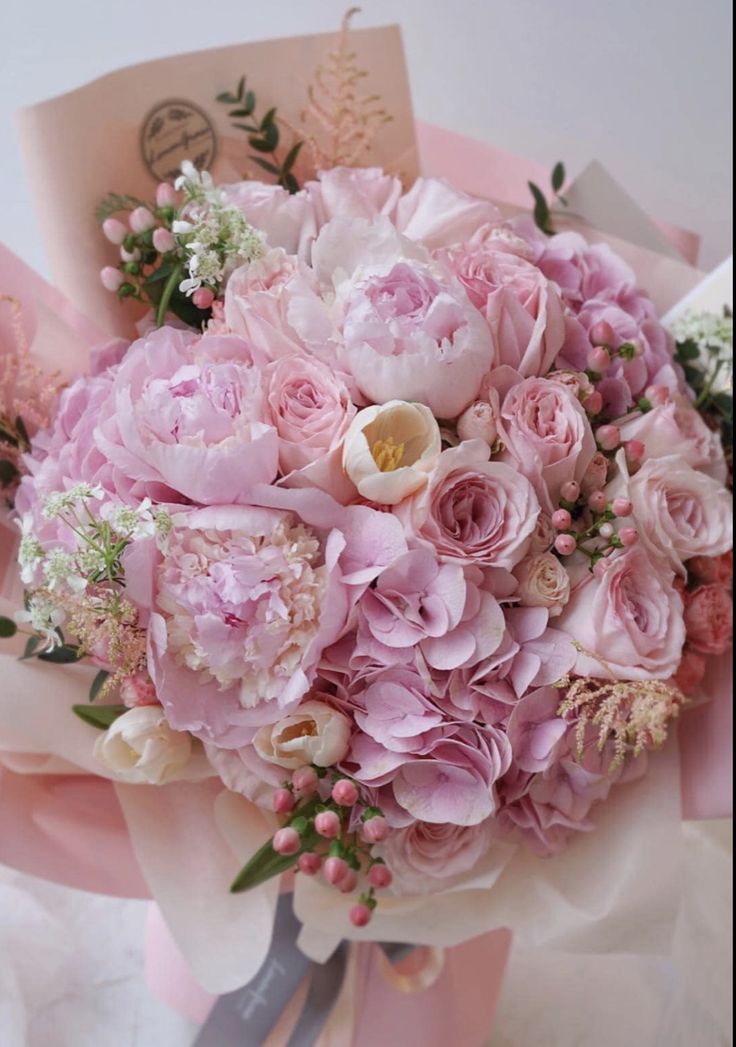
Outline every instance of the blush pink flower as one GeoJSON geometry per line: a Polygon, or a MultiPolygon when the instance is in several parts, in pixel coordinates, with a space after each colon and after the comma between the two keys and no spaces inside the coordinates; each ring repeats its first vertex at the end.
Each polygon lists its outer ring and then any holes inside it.
{"type": "Polygon", "coordinates": [[[465,193],[441,179],[427,178],[418,178],[398,203],[395,215],[395,223],[400,232],[409,239],[421,242],[431,250],[466,242],[480,226],[497,225],[502,220],[499,211],[491,202],[465,193]]]}
{"type": "Polygon", "coordinates": [[[223,321],[227,331],[242,338],[265,360],[275,360],[286,357],[293,358],[304,353],[303,345],[288,321],[292,285],[300,283],[297,278],[303,272],[294,256],[288,255],[281,249],[272,249],[256,260],[235,270],[226,285],[223,309],[223,321]]]}
{"type": "Polygon", "coordinates": [[[442,889],[472,870],[489,850],[493,839],[493,824],[491,819],[473,826],[460,826],[448,823],[440,824],[416,821],[404,828],[393,829],[385,843],[374,849],[383,858],[394,875],[393,889],[397,894],[410,893],[422,894],[433,889],[442,889]]]}
{"type": "Polygon", "coordinates": [[[402,187],[399,179],[385,173],[379,168],[363,168],[337,167],[320,173],[318,179],[305,184],[304,190],[312,205],[317,223],[320,228],[335,217],[369,219],[380,214],[392,214],[402,193],[402,187]]]}
{"type": "Polygon", "coordinates": [[[370,677],[368,683],[361,691],[355,711],[355,721],[362,731],[385,749],[395,752],[422,752],[438,735],[438,728],[442,727],[444,719],[442,712],[429,696],[427,682],[416,670],[402,667],[390,667],[370,677]]]}
{"type": "Polygon", "coordinates": [[[395,510],[409,534],[432,547],[443,561],[511,569],[525,556],[535,529],[539,512],[539,503],[530,482],[511,466],[498,462],[489,462],[490,449],[485,441],[471,440],[443,452],[426,486],[395,510]]]}
{"type": "Polygon", "coordinates": [[[667,679],[677,671],[685,638],[682,600],[674,586],[674,573],[663,565],[650,559],[642,546],[633,546],[620,555],[611,558],[602,576],[588,575],[575,589],[556,624],[557,628],[567,633],[580,648],[574,669],[578,675],[605,676],[609,673],[621,680],[667,679]]]}
{"type": "Polygon", "coordinates": [[[733,581],[733,552],[730,550],[718,557],[702,556],[695,557],[687,562],[688,573],[693,576],[701,583],[719,583],[731,589],[733,581]]]}
{"type": "Polygon", "coordinates": [[[553,687],[545,687],[531,692],[519,700],[513,708],[508,723],[508,736],[513,751],[514,765],[524,772],[537,773],[547,770],[564,749],[564,740],[568,730],[568,724],[556,714],[561,698],[559,690],[553,687]]]}
{"type": "Polygon", "coordinates": [[[543,510],[551,513],[558,506],[561,486],[571,480],[580,481],[596,451],[595,440],[585,411],[571,391],[559,383],[542,378],[529,378],[512,386],[503,399],[499,423],[499,433],[505,446],[504,459],[517,468],[533,484],[543,510]]]}
{"type": "Polygon", "coordinates": [[[726,478],[727,469],[719,435],[709,428],[687,398],[683,396],[673,396],[667,403],[618,422],[622,441],[637,440],[644,444],[647,459],[667,457],[676,453],[695,469],[699,469],[723,484],[726,478]]]}
{"type": "Polygon", "coordinates": [[[732,595],[726,587],[717,583],[713,583],[700,586],[691,593],[686,594],[684,618],[688,644],[696,651],[708,655],[719,655],[728,650],[732,643],[733,633],[733,606],[732,595]]]}
{"type": "Polygon", "coordinates": [[[108,417],[101,418],[94,438],[108,459],[135,481],[164,484],[185,497],[202,504],[247,502],[253,485],[276,479],[278,442],[274,427],[264,424],[260,367],[246,343],[235,337],[209,336],[199,337],[166,326],[133,344],[115,375],[108,417]]]}

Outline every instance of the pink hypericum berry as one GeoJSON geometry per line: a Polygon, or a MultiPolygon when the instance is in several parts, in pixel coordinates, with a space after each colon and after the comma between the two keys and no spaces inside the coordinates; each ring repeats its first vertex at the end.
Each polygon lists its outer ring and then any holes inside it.
{"type": "Polygon", "coordinates": [[[618,536],[622,544],[627,547],[634,545],[638,542],[639,538],[638,530],[631,526],[626,526],[619,529],[618,536]]]}
{"type": "Polygon", "coordinates": [[[670,392],[666,385],[659,384],[648,386],[645,392],[645,398],[654,406],[662,406],[668,403],[670,399],[670,392]]]}
{"type": "Polygon", "coordinates": [[[322,861],[321,856],[313,852],[306,852],[299,857],[297,864],[300,871],[304,874],[310,876],[315,875],[320,869],[322,861]]]}
{"type": "Polygon", "coordinates": [[[631,465],[636,465],[640,464],[644,457],[645,451],[645,446],[640,440],[628,440],[623,445],[625,451],[627,462],[631,465]]]}
{"type": "Polygon", "coordinates": [[[343,893],[350,893],[356,890],[358,882],[358,877],[356,871],[349,867],[348,870],[340,881],[338,885],[339,890],[343,893]]]}
{"type": "Polygon", "coordinates": [[[314,792],[317,787],[319,780],[317,773],[312,766],[307,766],[296,769],[292,776],[292,785],[299,793],[308,795],[314,792]]]}
{"type": "Polygon", "coordinates": [[[570,512],[565,509],[558,509],[552,514],[551,521],[554,527],[558,530],[567,530],[571,527],[572,519],[570,512]]]}
{"type": "Polygon", "coordinates": [[[603,407],[603,399],[602,395],[598,390],[594,390],[584,401],[583,405],[586,412],[592,415],[596,415],[599,414],[603,407]]]}
{"type": "Polygon", "coordinates": [[[107,219],[103,222],[102,229],[104,235],[112,244],[121,245],[128,234],[128,230],[124,224],[119,220],[111,217],[107,219]]]}
{"type": "Polygon", "coordinates": [[[159,208],[168,207],[175,207],[178,202],[178,194],[171,184],[163,182],[158,185],[156,192],[156,204],[159,208]]]}
{"type": "Polygon", "coordinates": [[[340,779],[334,785],[332,791],[332,798],[334,802],[342,806],[351,807],[356,803],[359,797],[359,793],[357,788],[353,782],[347,779],[340,779]]]}
{"type": "Polygon", "coordinates": [[[614,499],[612,503],[612,510],[616,517],[625,517],[631,515],[633,507],[631,502],[628,498],[622,497],[614,499]]]}
{"type": "Polygon", "coordinates": [[[130,228],[134,233],[139,234],[144,233],[155,226],[156,220],[153,214],[146,207],[139,207],[131,212],[129,219],[130,228]]]}
{"type": "Polygon", "coordinates": [[[344,859],[336,856],[330,856],[324,861],[323,868],[323,875],[325,879],[330,885],[337,886],[343,879],[348,871],[348,866],[344,859]]]}
{"type": "Polygon", "coordinates": [[[385,865],[379,863],[371,867],[368,874],[368,880],[371,885],[376,888],[386,888],[392,883],[393,876],[389,868],[385,865]]]}
{"type": "Polygon", "coordinates": [[[614,532],[614,528],[610,522],[606,522],[600,526],[599,531],[599,535],[603,538],[607,540],[613,536],[614,532]]]}
{"type": "Polygon", "coordinates": [[[362,827],[362,834],[367,843],[377,843],[381,842],[387,838],[389,831],[389,827],[386,819],[382,816],[375,816],[365,821],[362,827]]]}
{"type": "Polygon", "coordinates": [[[609,354],[603,346],[596,346],[589,353],[587,359],[588,368],[592,371],[599,373],[605,372],[608,368],[610,364],[610,359],[609,354]]]}
{"type": "Polygon", "coordinates": [[[621,440],[620,431],[618,427],[614,425],[603,425],[598,428],[596,432],[596,439],[600,447],[606,451],[614,451],[619,445],[621,440]]]}
{"type": "Polygon", "coordinates": [[[275,789],[272,799],[272,807],[275,812],[281,814],[286,814],[293,810],[295,803],[294,797],[290,790],[283,788],[275,789]]]}
{"type": "Polygon", "coordinates": [[[120,251],[121,259],[125,262],[130,262],[139,261],[141,257],[141,251],[135,247],[133,251],[129,251],[123,246],[121,246],[120,251]]]}
{"type": "Polygon", "coordinates": [[[589,333],[589,339],[592,345],[597,346],[606,346],[612,349],[615,338],[615,334],[611,325],[605,321],[598,321],[591,329],[589,333]]]}
{"type": "Polygon", "coordinates": [[[215,297],[213,292],[207,288],[199,288],[192,294],[192,300],[195,306],[200,309],[208,309],[212,304],[215,297]]]}
{"type": "Polygon", "coordinates": [[[117,269],[111,266],[105,266],[100,273],[100,278],[105,289],[111,292],[116,292],[125,280],[124,275],[117,269]]]}
{"type": "Polygon", "coordinates": [[[360,903],[352,907],[350,911],[350,919],[352,924],[357,927],[364,927],[369,923],[372,917],[372,913],[370,908],[364,904],[360,903]]]}
{"type": "Polygon", "coordinates": [[[162,253],[166,253],[173,250],[176,245],[176,241],[172,233],[167,228],[159,227],[153,232],[153,245],[158,252],[162,253]]]}
{"type": "Polygon", "coordinates": [[[301,846],[301,839],[299,833],[292,827],[288,826],[277,831],[274,836],[272,845],[275,852],[282,855],[292,855],[297,853],[301,846]]]}
{"type": "Polygon", "coordinates": [[[566,556],[570,555],[576,550],[577,546],[576,539],[571,535],[563,534],[559,534],[555,540],[554,545],[555,548],[561,555],[566,556]]]}
{"type": "Polygon", "coordinates": [[[321,836],[328,839],[332,839],[338,836],[341,830],[341,822],[336,812],[332,811],[323,811],[316,815],[314,822],[316,832],[321,836]]]}
{"type": "Polygon", "coordinates": [[[568,481],[562,485],[560,493],[562,498],[566,501],[572,503],[576,502],[580,494],[580,485],[575,481],[568,481]]]}
{"type": "Polygon", "coordinates": [[[592,511],[596,513],[600,513],[604,512],[607,506],[607,499],[605,493],[599,489],[595,491],[591,492],[587,500],[587,504],[592,511]]]}

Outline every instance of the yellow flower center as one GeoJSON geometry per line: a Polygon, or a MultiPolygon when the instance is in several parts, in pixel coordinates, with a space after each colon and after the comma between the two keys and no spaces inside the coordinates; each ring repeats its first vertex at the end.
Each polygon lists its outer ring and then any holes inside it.
{"type": "Polygon", "coordinates": [[[390,472],[396,470],[400,466],[405,447],[404,443],[396,444],[390,435],[384,440],[380,439],[375,442],[371,448],[371,452],[375,462],[381,472],[390,472]]]}

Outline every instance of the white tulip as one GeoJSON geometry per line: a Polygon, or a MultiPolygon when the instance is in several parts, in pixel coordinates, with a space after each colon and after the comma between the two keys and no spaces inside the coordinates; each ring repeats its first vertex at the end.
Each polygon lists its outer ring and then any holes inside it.
{"type": "Polygon", "coordinates": [[[294,769],[311,764],[321,767],[333,766],[344,758],[348,750],[351,726],[348,718],[324,703],[309,699],[300,705],[296,711],[275,724],[260,727],[253,740],[254,748],[264,761],[286,768],[294,769]]]}
{"type": "Polygon", "coordinates": [[[131,783],[161,784],[182,776],[181,772],[190,761],[192,745],[192,738],[188,733],[176,731],[170,727],[160,705],[149,705],[131,708],[115,720],[95,744],[94,756],[111,771],[117,779],[131,783]]]}

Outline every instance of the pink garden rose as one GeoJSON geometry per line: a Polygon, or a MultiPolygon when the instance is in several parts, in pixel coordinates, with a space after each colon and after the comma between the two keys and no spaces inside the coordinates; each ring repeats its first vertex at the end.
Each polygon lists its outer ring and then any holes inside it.
{"type": "Polygon", "coordinates": [[[374,850],[383,857],[394,876],[393,889],[397,894],[426,892],[429,881],[437,890],[473,869],[490,848],[493,839],[492,822],[488,821],[474,826],[463,826],[416,821],[404,828],[394,829],[383,844],[374,850]]]}
{"type": "Polygon", "coordinates": [[[247,502],[254,484],[272,482],[277,473],[278,441],[275,429],[264,423],[260,366],[247,344],[237,337],[201,336],[164,327],[133,344],[115,374],[109,408],[96,430],[95,441],[110,461],[134,481],[164,484],[185,497],[202,504],[247,502]]]}
{"type": "Polygon", "coordinates": [[[442,560],[510,569],[524,557],[536,525],[539,509],[539,502],[529,481],[509,465],[489,460],[490,448],[485,441],[471,440],[444,451],[426,486],[415,494],[396,510],[406,529],[420,541],[432,547],[442,560]]]}
{"type": "Polygon", "coordinates": [[[278,433],[280,471],[285,474],[293,470],[302,468],[338,446],[356,412],[344,383],[328,366],[316,358],[303,356],[284,358],[268,366],[264,371],[265,419],[278,433]]]}
{"type": "Polygon", "coordinates": [[[540,270],[526,258],[515,252],[502,240],[496,240],[482,229],[467,244],[437,253],[438,257],[456,276],[464,286],[470,299],[488,321],[498,353],[498,363],[512,367],[524,377],[545,375],[550,369],[563,343],[565,332],[562,303],[557,292],[540,270]]]}
{"type": "Polygon", "coordinates": [[[677,670],[685,637],[682,600],[674,585],[674,572],[652,560],[638,544],[609,559],[607,568],[600,577],[587,573],[583,581],[577,585],[556,624],[557,628],[567,633],[580,647],[574,670],[577,675],[606,677],[609,673],[621,680],[667,679],[677,670]]]}
{"type": "Polygon", "coordinates": [[[695,469],[699,469],[723,484],[726,478],[727,469],[720,439],[717,433],[708,428],[699,413],[685,396],[674,396],[666,403],[618,422],[623,441],[638,440],[644,444],[646,459],[667,457],[676,453],[695,469]]]}
{"type": "Polygon", "coordinates": [[[543,552],[528,557],[516,567],[515,575],[519,583],[517,594],[522,605],[547,608],[551,617],[560,614],[570,595],[570,578],[559,558],[550,552],[543,552]]]}
{"type": "Polygon", "coordinates": [[[733,584],[733,550],[729,550],[718,557],[704,556],[698,556],[688,561],[687,565],[688,573],[702,583],[712,583],[717,582],[731,589],[733,584]]]}
{"type": "Polygon", "coordinates": [[[596,451],[595,440],[586,413],[577,399],[567,387],[543,378],[529,378],[512,386],[503,399],[498,430],[505,447],[504,459],[530,480],[539,498],[542,509],[550,513],[558,506],[560,489],[566,481],[580,481],[596,451]]]}
{"type": "MultiPolygon", "coordinates": [[[[262,360],[275,360],[286,357],[291,359],[303,353],[302,344],[289,323],[288,314],[292,286],[303,271],[299,266],[296,258],[279,249],[273,249],[254,261],[238,268],[230,276],[225,291],[223,317],[225,331],[242,337],[259,355],[262,360]]],[[[210,323],[218,330],[222,322],[210,323]]]]}
{"type": "Polygon", "coordinates": [[[732,595],[726,587],[717,583],[700,586],[692,592],[686,594],[684,617],[688,643],[695,651],[708,655],[721,655],[731,646],[733,637],[733,604],[732,595]]]}

